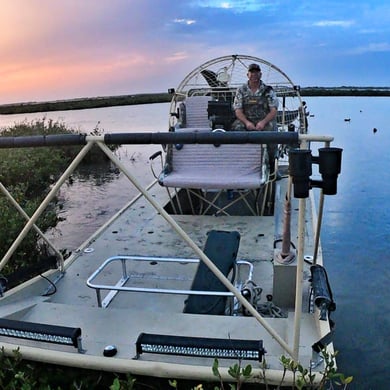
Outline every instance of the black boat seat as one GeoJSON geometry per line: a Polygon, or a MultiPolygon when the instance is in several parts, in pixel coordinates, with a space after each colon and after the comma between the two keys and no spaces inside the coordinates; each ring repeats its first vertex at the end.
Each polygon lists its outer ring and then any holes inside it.
{"type": "Polygon", "coordinates": [[[208,101],[208,116],[210,121],[212,125],[212,129],[221,128],[227,130],[231,130],[231,126],[234,121],[235,117],[232,107],[232,101],[227,101],[221,100],[223,101],[208,101]]]}
{"type": "MultiPolygon", "coordinates": [[[[206,255],[226,277],[234,270],[240,239],[240,234],[236,231],[219,231],[213,230],[208,232],[208,235],[205,246],[204,251],[206,255]]],[[[227,296],[221,296],[189,295],[185,303],[183,313],[223,315],[225,311],[226,301],[227,296]]],[[[223,285],[202,260],[198,266],[191,288],[194,291],[207,291],[228,292],[227,288],[223,285]]]]}

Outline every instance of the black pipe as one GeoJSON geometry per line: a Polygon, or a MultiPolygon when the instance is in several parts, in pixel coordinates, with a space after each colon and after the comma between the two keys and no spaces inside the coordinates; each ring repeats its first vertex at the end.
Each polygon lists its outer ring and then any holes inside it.
{"type": "MultiPolygon", "coordinates": [[[[142,133],[116,133],[103,135],[105,144],[204,144],[287,144],[296,144],[299,139],[298,133],[292,132],[286,132],[282,133],[270,131],[254,132],[243,131],[217,132],[164,132],[142,133]]],[[[0,137],[0,148],[11,148],[70,145],[82,145],[86,144],[86,135],[80,134],[59,134],[57,135],[47,135],[12,137],[0,137]]]]}
{"type": "Polygon", "coordinates": [[[0,148],[15,148],[30,147],[53,146],[76,145],[82,145],[86,144],[86,135],[80,134],[60,134],[56,135],[45,135],[31,136],[9,137],[0,137],[0,148]]]}
{"type": "Polygon", "coordinates": [[[243,131],[215,132],[200,132],[196,131],[190,132],[179,132],[165,132],[143,133],[126,133],[106,134],[104,137],[105,143],[110,144],[247,144],[293,144],[299,142],[298,133],[282,133],[270,131],[255,132],[243,131]]]}

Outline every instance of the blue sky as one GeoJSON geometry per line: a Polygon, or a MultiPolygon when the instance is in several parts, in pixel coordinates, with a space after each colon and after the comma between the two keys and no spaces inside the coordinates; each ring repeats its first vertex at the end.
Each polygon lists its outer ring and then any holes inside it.
{"type": "Polygon", "coordinates": [[[0,67],[0,104],[22,101],[34,101],[149,92],[163,92],[179,83],[182,78],[198,65],[212,58],[232,54],[244,54],[257,56],[273,63],[287,73],[294,83],[304,86],[390,86],[390,4],[388,0],[354,1],[313,0],[309,1],[276,0],[272,1],[257,0],[224,1],[210,0],[2,0],[0,47],[1,58],[0,67]]]}

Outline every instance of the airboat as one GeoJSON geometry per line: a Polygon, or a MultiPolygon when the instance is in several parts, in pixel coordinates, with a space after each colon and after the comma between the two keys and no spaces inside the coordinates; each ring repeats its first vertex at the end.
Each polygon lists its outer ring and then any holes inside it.
{"type": "Polygon", "coordinates": [[[341,163],[341,149],[332,146],[333,136],[308,134],[306,107],[300,96],[300,88],[278,67],[260,58],[242,55],[230,55],[211,60],[195,68],[171,93],[168,129],[149,133],[109,133],[102,135],[48,135],[24,137],[0,137],[0,148],[41,147],[81,145],[81,151],[50,189],[46,198],[31,216],[27,215],[12,194],[2,185],[0,190],[26,219],[25,225],[0,262],[0,273],[31,228],[47,244],[56,260],[55,267],[13,288],[7,288],[7,274],[0,278],[0,345],[8,355],[18,348],[24,359],[75,367],[164,378],[215,381],[212,366],[217,358],[222,381],[232,381],[228,368],[238,363],[253,366],[249,381],[289,385],[294,381],[294,374],[285,368],[281,359],[284,355],[310,369],[316,381],[320,380],[324,367],[324,352],[333,353],[333,323],[330,317],[335,305],[322,254],[320,236],[325,196],[336,195],[341,163]],[[37,226],[38,218],[93,146],[100,148],[139,191],[124,207],[66,259],[37,226]],[[277,131],[249,132],[232,131],[232,103],[236,89],[246,81],[247,68],[252,62],[261,65],[263,81],[274,89],[280,102],[277,120],[277,131]],[[144,189],[136,175],[108,147],[119,144],[156,144],[156,152],[150,158],[151,184],[144,189]],[[277,158],[272,162],[268,157],[268,145],[277,145],[277,158]]]}

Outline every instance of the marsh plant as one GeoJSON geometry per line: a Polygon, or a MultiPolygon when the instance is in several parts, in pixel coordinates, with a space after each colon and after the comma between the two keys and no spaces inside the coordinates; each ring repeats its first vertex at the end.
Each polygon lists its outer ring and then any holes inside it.
{"type": "MultiPolygon", "coordinates": [[[[92,370],[71,368],[27,361],[23,359],[19,351],[15,350],[12,356],[6,356],[3,347],[0,351],[0,388],[6,390],[23,389],[28,390],[33,389],[48,390],[55,389],[59,390],[66,389],[107,389],[111,390],[154,389],[165,389],[169,387],[178,390],[182,389],[203,390],[209,389],[218,390],[242,390],[248,381],[253,382],[252,365],[247,365],[243,368],[240,360],[229,368],[228,372],[232,379],[229,383],[223,381],[219,369],[219,363],[216,358],[211,369],[216,378],[217,384],[196,384],[174,380],[169,381],[150,378],[137,378],[129,374],[101,373],[92,370]]],[[[287,388],[300,390],[307,389],[329,390],[338,389],[346,389],[353,379],[337,371],[335,363],[335,355],[323,351],[324,363],[324,370],[320,372],[321,378],[319,382],[314,383],[314,375],[311,370],[304,367],[290,358],[282,356],[280,360],[285,373],[293,372],[293,385],[288,386],[287,388]]],[[[252,383],[248,384],[248,388],[255,389],[275,390],[285,388],[284,378],[278,385],[271,385],[267,383],[266,362],[263,362],[263,373],[261,379],[261,384],[252,383]]]]}
{"type": "MultiPolygon", "coordinates": [[[[349,376],[347,377],[343,374],[337,371],[335,358],[338,353],[329,353],[325,349],[321,351],[324,361],[324,369],[320,373],[320,380],[315,381],[316,375],[312,372],[311,368],[306,368],[291,358],[283,356],[279,359],[284,371],[280,384],[275,386],[267,384],[266,365],[266,361],[263,361],[262,366],[263,373],[261,378],[264,384],[266,390],[284,389],[286,385],[284,379],[287,372],[290,371],[293,375],[293,384],[290,388],[299,390],[308,389],[329,390],[337,388],[344,389],[352,382],[353,377],[349,376]]],[[[240,390],[245,382],[252,378],[252,365],[242,367],[240,361],[229,368],[228,372],[234,381],[233,384],[227,384],[231,390],[240,390]]],[[[216,358],[212,368],[214,376],[220,380],[220,387],[215,388],[219,390],[226,390],[219,371],[219,364],[216,358]]],[[[202,389],[202,387],[196,389],[202,389]]]]}

